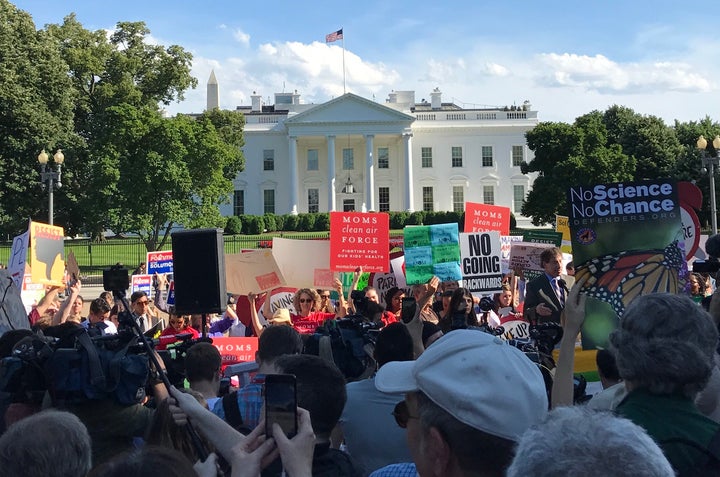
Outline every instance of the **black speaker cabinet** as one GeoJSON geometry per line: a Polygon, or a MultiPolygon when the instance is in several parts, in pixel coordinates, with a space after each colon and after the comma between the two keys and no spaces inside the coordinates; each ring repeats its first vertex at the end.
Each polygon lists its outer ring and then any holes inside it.
{"type": "Polygon", "coordinates": [[[221,313],[225,311],[227,300],[224,255],[224,244],[222,230],[216,229],[199,229],[176,232],[172,234],[173,266],[175,297],[175,309],[178,314],[198,314],[221,313]]]}

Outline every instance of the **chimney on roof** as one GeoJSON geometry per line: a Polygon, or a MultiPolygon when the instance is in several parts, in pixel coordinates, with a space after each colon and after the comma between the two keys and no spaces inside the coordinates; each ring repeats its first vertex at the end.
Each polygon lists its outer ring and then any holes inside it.
{"type": "Polygon", "coordinates": [[[262,99],[261,95],[258,95],[254,90],[251,96],[251,112],[261,112],[262,110],[262,99]]]}
{"type": "Polygon", "coordinates": [[[441,92],[437,86],[432,92],[431,95],[431,106],[433,110],[438,110],[442,108],[441,93],[441,92]]]}
{"type": "Polygon", "coordinates": [[[219,86],[213,70],[211,70],[211,74],[207,83],[207,87],[206,110],[208,111],[219,108],[219,86]]]}

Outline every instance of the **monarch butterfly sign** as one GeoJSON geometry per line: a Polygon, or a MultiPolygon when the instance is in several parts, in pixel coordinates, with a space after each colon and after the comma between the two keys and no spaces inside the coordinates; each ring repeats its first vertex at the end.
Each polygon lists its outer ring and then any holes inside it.
{"type": "Polygon", "coordinates": [[[614,329],[628,304],[638,295],[657,292],[677,293],[683,288],[687,269],[684,250],[684,237],[677,185],[671,178],[649,181],[605,184],[571,187],[568,192],[568,216],[577,280],[584,278],[583,292],[588,295],[585,324],[582,331],[583,347],[589,349],[606,346],[609,332],[614,329]]]}

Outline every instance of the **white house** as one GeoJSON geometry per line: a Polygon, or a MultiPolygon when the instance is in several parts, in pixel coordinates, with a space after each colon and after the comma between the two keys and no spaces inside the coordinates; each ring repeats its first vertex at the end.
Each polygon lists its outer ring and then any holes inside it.
{"type": "MultiPolygon", "coordinates": [[[[520,163],[531,158],[523,135],[538,123],[537,115],[528,102],[518,108],[464,109],[452,103],[442,103],[440,90],[436,89],[430,94],[431,100],[416,102],[414,91],[396,91],[382,104],[348,93],[321,104],[301,104],[298,93],[275,93],[275,105],[263,105],[260,95],[253,93],[251,106],[236,108],[245,114],[246,121],[244,154],[246,159],[245,170],[236,177],[232,205],[221,206],[222,215],[275,213],[280,214],[344,210],[373,211],[463,211],[465,202],[479,202],[511,207],[519,226],[530,226],[530,219],[520,215],[520,208],[535,176],[521,174],[520,163]]],[[[217,98],[208,97],[208,104],[217,104],[217,98]]]]}

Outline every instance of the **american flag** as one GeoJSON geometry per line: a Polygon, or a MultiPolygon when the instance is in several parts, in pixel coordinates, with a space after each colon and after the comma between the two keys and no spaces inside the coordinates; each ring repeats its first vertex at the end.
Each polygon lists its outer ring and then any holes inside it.
{"type": "Polygon", "coordinates": [[[334,42],[338,40],[343,39],[343,29],[341,29],[326,35],[326,43],[334,42]]]}

